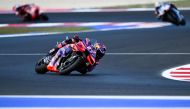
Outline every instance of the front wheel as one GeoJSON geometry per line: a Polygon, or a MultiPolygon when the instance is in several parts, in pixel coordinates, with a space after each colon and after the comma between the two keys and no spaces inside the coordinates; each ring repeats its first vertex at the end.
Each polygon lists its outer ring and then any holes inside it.
{"type": "Polygon", "coordinates": [[[48,16],[44,14],[40,14],[40,19],[44,21],[48,21],[49,20],[48,16]]]}
{"type": "Polygon", "coordinates": [[[25,17],[24,16],[22,20],[25,21],[23,22],[30,21],[32,20],[32,16],[30,14],[26,14],[25,17]]]}
{"type": "Polygon", "coordinates": [[[186,22],[184,18],[180,23],[180,24],[184,26],[185,24],[186,26],[186,22]]]}
{"type": "Polygon", "coordinates": [[[87,74],[87,71],[86,70],[82,70],[79,72],[83,75],[87,74]]]}
{"type": "Polygon", "coordinates": [[[83,61],[83,59],[79,56],[77,56],[71,60],[68,64],[69,65],[62,66],[59,71],[58,74],[63,75],[69,75],[72,71],[77,70],[79,66],[80,66],[83,61]],[[66,67],[65,68],[65,66],[66,66],[66,67]],[[63,67],[63,68],[62,69],[62,67],[63,67]]]}
{"type": "Polygon", "coordinates": [[[172,11],[170,11],[167,15],[168,21],[176,25],[179,25],[178,19],[176,13],[172,11]]]}

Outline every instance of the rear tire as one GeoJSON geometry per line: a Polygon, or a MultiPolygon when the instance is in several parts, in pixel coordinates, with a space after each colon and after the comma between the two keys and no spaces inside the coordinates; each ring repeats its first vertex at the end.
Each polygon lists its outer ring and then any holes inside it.
{"type": "Polygon", "coordinates": [[[49,71],[47,69],[47,64],[43,63],[43,59],[42,59],[38,61],[35,66],[35,70],[37,74],[44,74],[49,71]]]}

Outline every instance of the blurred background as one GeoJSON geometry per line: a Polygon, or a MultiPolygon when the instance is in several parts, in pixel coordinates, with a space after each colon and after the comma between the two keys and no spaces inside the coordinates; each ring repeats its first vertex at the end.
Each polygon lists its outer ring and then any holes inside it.
{"type": "MultiPolygon", "coordinates": [[[[154,6],[153,4],[158,0],[155,0],[0,0],[0,8],[1,10],[8,9],[12,9],[12,6],[16,4],[33,3],[38,4],[42,9],[44,8],[55,9],[53,8],[59,9],[59,8],[63,9],[63,8],[67,9],[80,8],[148,8],[146,7],[150,8],[154,6]]],[[[175,4],[179,7],[186,7],[190,6],[190,0],[159,0],[160,1],[169,1],[175,4]]]]}

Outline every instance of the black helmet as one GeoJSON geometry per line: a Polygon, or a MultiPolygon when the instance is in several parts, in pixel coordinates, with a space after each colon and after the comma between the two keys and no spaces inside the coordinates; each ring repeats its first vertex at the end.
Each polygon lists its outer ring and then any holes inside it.
{"type": "Polygon", "coordinates": [[[73,40],[74,38],[75,42],[79,42],[80,39],[78,35],[74,35],[73,40]]]}

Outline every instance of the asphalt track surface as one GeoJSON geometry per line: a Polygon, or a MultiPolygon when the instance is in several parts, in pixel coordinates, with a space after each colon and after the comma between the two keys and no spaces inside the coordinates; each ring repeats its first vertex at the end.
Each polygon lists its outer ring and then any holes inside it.
{"type": "MultiPolygon", "coordinates": [[[[44,75],[35,74],[34,66],[38,59],[42,57],[41,55],[31,55],[37,53],[45,53],[55,45],[57,41],[60,41],[64,39],[66,35],[72,36],[74,34],[62,34],[60,35],[34,36],[29,37],[1,38],[0,43],[0,94],[3,95],[190,95],[190,86],[189,82],[176,81],[165,78],[161,76],[161,72],[169,68],[190,63],[190,55],[106,55],[101,61],[94,71],[82,77],[77,71],[68,76],[60,76],[53,73],[48,73],[44,75]],[[30,55],[18,55],[20,54],[32,54],[30,55]],[[10,55],[12,54],[19,54],[17,55],[10,55]]],[[[79,34],[82,38],[87,37],[103,41],[108,48],[107,53],[190,53],[190,25],[188,24],[184,27],[178,27],[173,25],[167,27],[148,29],[120,30],[96,32],[82,33],[79,34]]],[[[153,22],[157,21],[152,11],[148,12],[128,12],[92,13],[49,13],[48,16],[52,19],[48,22],[121,22],[142,21],[153,22]]],[[[2,14],[0,17],[0,23],[24,23],[19,21],[19,19],[10,14],[2,14]]],[[[182,11],[187,21],[190,22],[190,16],[189,11],[182,11]]]]}

